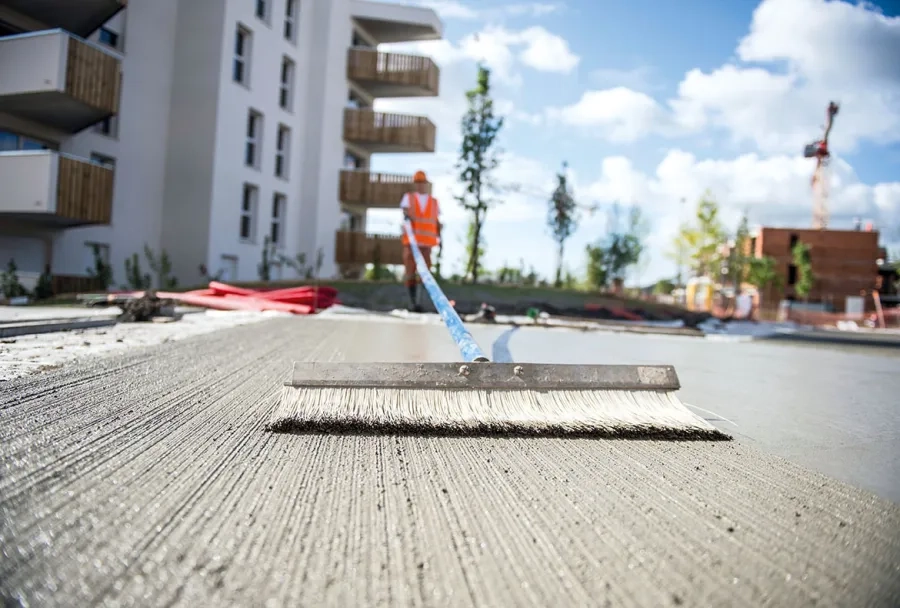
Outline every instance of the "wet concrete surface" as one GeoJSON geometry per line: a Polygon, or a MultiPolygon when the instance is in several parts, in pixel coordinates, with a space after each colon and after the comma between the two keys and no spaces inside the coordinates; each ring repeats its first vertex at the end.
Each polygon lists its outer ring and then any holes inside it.
{"type": "MultiPolygon", "coordinates": [[[[249,605],[559,605],[846,605],[893,606],[900,600],[900,507],[866,491],[810,471],[753,446],[766,404],[736,421],[749,438],[728,443],[272,434],[263,430],[293,360],[456,360],[456,350],[440,326],[288,319],[227,330],[8,383],[0,395],[0,548],[0,594],[8,605],[249,605]]],[[[533,353],[528,331],[520,329],[505,345],[512,356],[550,362],[578,357],[592,362],[670,357],[678,352],[685,400],[710,409],[731,387],[697,383],[715,376],[730,350],[705,358],[670,343],[647,354],[647,337],[615,336],[615,341],[541,343],[533,353]]],[[[503,335],[501,328],[478,328],[475,336],[490,345],[503,335]]],[[[808,409],[791,402],[777,406],[800,416],[808,409]]],[[[817,359],[815,382],[822,382],[822,359],[817,359]]],[[[773,358],[764,350],[750,360],[773,358]]]]}
{"type": "MultiPolygon", "coordinates": [[[[818,347],[758,342],[724,342],[665,336],[632,336],[621,334],[582,334],[578,332],[513,332],[503,333],[498,341],[504,345],[503,357],[519,362],[538,361],[553,363],[674,364],[682,385],[678,395],[683,402],[695,406],[695,411],[723,430],[765,450],[900,503],[900,352],[888,349],[818,347]]],[[[485,335],[483,341],[491,340],[493,336],[485,335]]]]}

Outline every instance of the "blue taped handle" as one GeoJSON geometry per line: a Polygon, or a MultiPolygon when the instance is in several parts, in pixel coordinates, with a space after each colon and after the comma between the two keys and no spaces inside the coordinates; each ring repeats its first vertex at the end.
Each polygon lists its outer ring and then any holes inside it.
{"type": "Polygon", "coordinates": [[[433,303],[458,347],[465,362],[486,362],[490,361],[475,341],[442,291],[428,268],[416,242],[409,220],[404,219],[404,229],[410,241],[410,248],[415,259],[417,271],[433,303]]]}

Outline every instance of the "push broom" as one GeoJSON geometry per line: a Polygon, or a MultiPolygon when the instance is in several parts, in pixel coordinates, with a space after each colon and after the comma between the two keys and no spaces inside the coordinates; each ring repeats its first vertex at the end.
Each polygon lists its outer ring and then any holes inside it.
{"type": "Polygon", "coordinates": [[[291,378],[283,387],[281,398],[266,428],[274,432],[361,432],[481,435],[501,434],[714,440],[726,440],[732,438],[690,411],[673,393],[681,387],[673,366],[548,364],[491,362],[461,321],[426,265],[407,220],[404,226],[421,280],[460,352],[462,361],[455,363],[368,363],[294,362],[291,378]]]}

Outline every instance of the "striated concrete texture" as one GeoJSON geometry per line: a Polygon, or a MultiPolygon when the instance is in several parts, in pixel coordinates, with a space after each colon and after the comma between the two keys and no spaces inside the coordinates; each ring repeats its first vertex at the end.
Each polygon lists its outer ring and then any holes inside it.
{"type": "MultiPolygon", "coordinates": [[[[294,358],[321,360],[455,360],[457,351],[439,326],[281,318],[91,362],[79,367],[5,383],[0,398],[0,593],[7,605],[74,606],[99,605],[181,606],[542,605],[555,606],[778,605],[894,606],[900,601],[900,506],[737,443],[677,443],[638,441],[275,434],[263,431],[294,358]]],[[[485,330],[480,337],[498,337],[502,331],[485,330]]]]}

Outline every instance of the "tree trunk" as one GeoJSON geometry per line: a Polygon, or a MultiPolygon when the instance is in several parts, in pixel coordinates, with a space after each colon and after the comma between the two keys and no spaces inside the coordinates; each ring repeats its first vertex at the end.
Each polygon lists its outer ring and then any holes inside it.
{"type": "Polygon", "coordinates": [[[562,273],[564,250],[564,241],[560,241],[558,244],[558,263],[556,271],[555,287],[560,288],[562,285],[562,273]]]}
{"type": "Polygon", "coordinates": [[[475,230],[473,237],[473,244],[471,260],[471,269],[472,283],[477,284],[479,272],[480,237],[480,233],[482,225],[480,214],[476,214],[475,230]]]}

